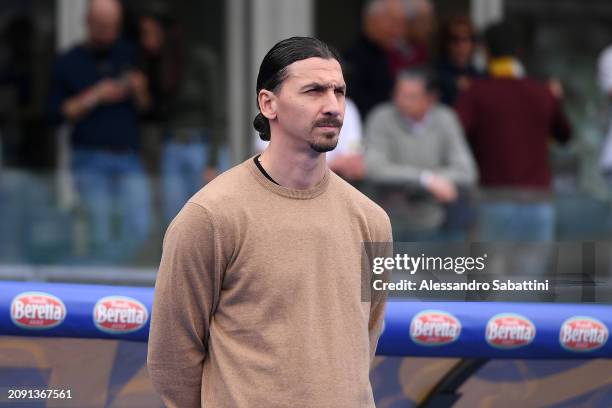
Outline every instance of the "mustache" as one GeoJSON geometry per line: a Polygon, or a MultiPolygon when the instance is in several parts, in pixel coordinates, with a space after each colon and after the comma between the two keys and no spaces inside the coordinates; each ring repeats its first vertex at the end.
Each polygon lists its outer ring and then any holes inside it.
{"type": "Polygon", "coordinates": [[[324,118],[326,119],[321,119],[315,122],[314,125],[316,127],[341,127],[343,123],[342,120],[335,118],[324,118]]]}

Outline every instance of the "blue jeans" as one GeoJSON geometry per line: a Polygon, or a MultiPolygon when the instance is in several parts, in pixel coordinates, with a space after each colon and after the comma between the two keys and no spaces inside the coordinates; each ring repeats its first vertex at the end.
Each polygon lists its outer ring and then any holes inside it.
{"type": "MultiPolygon", "coordinates": [[[[185,143],[179,143],[171,141],[165,143],[162,153],[161,175],[162,187],[162,202],[164,219],[167,224],[176,216],[188,199],[204,186],[204,173],[208,165],[209,143],[204,140],[185,143]]],[[[229,167],[229,153],[227,147],[221,147],[219,151],[218,171],[226,171],[229,167]]]]}
{"type": "Polygon", "coordinates": [[[478,234],[481,241],[512,241],[519,242],[526,241],[545,242],[554,240],[555,209],[550,202],[525,203],[505,202],[497,203],[482,203],[479,208],[478,221],[478,234]]]}
{"type": "Polygon", "coordinates": [[[497,202],[495,203],[482,203],[479,208],[478,221],[478,239],[483,242],[502,242],[513,243],[504,245],[505,253],[490,257],[487,263],[487,274],[496,275],[542,277],[550,260],[551,252],[549,247],[546,243],[555,240],[555,210],[551,202],[526,203],[522,202],[497,202]]]}
{"type": "Polygon", "coordinates": [[[151,195],[149,181],[145,173],[139,156],[135,153],[115,153],[91,149],[76,149],[73,153],[72,167],[78,192],[89,219],[92,245],[97,255],[111,261],[117,256],[129,255],[140,246],[149,236],[151,220],[151,195]],[[113,229],[115,215],[118,215],[120,220],[117,231],[113,229]]]}

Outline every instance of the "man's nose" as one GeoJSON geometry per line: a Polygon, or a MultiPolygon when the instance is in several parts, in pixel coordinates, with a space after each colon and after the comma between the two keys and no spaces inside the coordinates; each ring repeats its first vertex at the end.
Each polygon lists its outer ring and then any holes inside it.
{"type": "Polygon", "coordinates": [[[326,92],[324,110],[324,114],[331,116],[336,116],[340,115],[341,111],[341,103],[339,99],[339,95],[333,89],[326,92]]]}

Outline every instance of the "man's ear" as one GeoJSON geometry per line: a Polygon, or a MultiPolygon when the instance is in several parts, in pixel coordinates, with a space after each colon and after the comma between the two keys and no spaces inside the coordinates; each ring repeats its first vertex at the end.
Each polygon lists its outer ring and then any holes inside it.
{"type": "Polygon", "coordinates": [[[263,116],[270,120],[276,119],[277,114],[277,105],[276,96],[273,92],[264,89],[259,92],[258,97],[259,108],[263,116]]]}

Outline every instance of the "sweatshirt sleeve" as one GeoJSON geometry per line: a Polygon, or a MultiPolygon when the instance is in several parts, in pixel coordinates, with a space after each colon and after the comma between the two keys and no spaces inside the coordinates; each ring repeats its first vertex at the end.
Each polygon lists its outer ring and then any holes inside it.
{"type": "MultiPolygon", "coordinates": [[[[387,291],[376,291],[371,288],[371,300],[369,322],[368,326],[370,343],[370,362],[372,362],[375,356],[379,338],[382,332],[384,323],[384,317],[387,298],[387,291]]],[[[380,257],[393,257],[393,244],[392,231],[389,218],[385,213],[385,220],[381,227],[382,233],[376,239],[379,244],[376,248],[375,256],[380,257]]],[[[381,277],[386,281],[390,281],[389,273],[385,272],[381,277]]]]}
{"type": "Polygon", "coordinates": [[[150,376],[154,387],[168,408],[178,407],[183,408],[200,407],[203,367],[203,363],[207,355],[207,347],[210,319],[219,297],[221,282],[221,263],[219,259],[218,242],[214,225],[207,211],[202,207],[193,203],[188,203],[168,228],[164,240],[162,257],[156,282],[149,338],[147,363],[150,376]]]}

